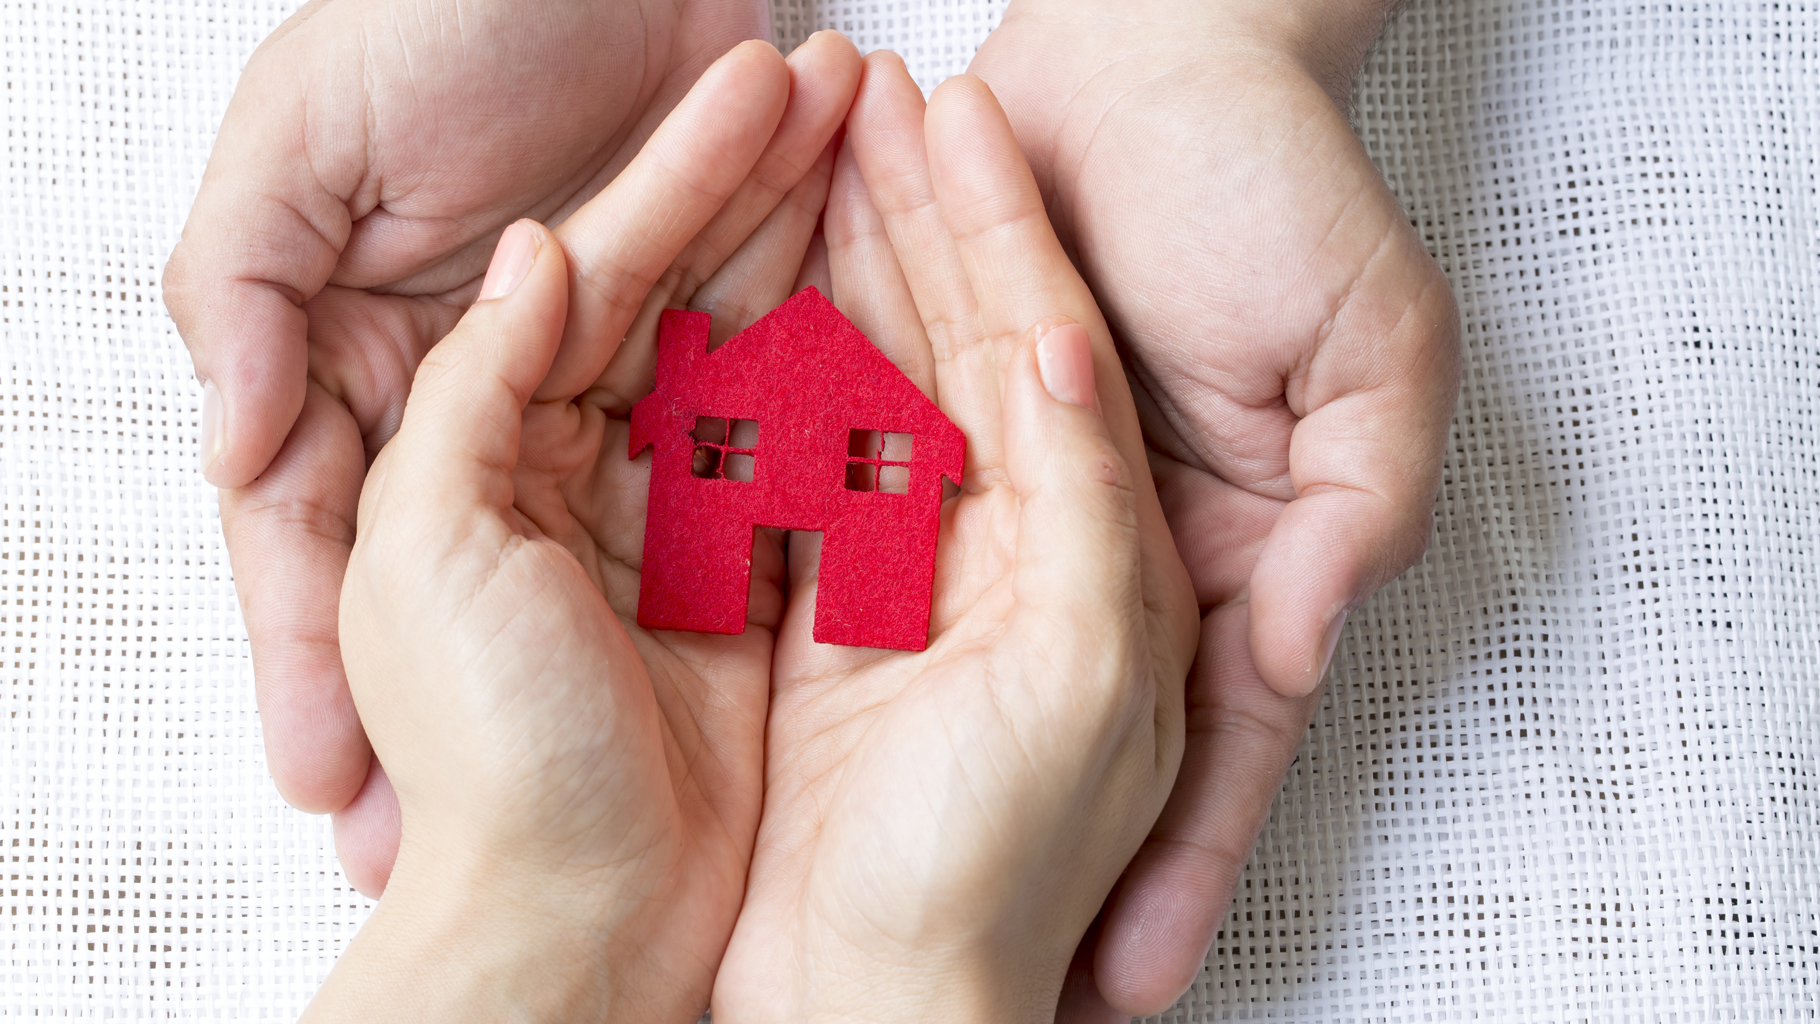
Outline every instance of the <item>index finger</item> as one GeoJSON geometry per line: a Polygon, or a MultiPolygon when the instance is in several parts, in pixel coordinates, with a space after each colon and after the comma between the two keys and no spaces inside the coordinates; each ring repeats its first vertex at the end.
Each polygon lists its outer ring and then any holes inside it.
{"type": "Polygon", "coordinates": [[[642,306],[646,295],[687,243],[699,233],[746,178],[772,136],[788,100],[788,73],[782,57],[769,44],[748,40],[715,62],[669,115],[626,169],[602,192],[554,230],[568,254],[570,280],[568,321],[556,358],[535,397],[540,401],[568,399],[583,392],[597,379],[642,306]]]}
{"type": "MultiPolygon", "coordinates": [[[[643,310],[651,317],[676,295],[684,299],[757,227],[815,164],[843,117],[857,76],[858,53],[837,33],[819,33],[785,60],[766,43],[749,40],[715,62],[656,131],[627,169],[604,191],[555,230],[570,255],[571,315],[558,356],[537,396],[541,400],[571,397],[596,384],[643,310]]],[[[643,365],[614,372],[629,379],[643,379],[643,365]]]]}
{"type": "Polygon", "coordinates": [[[1112,436],[1130,466],[1145,464],[1141,434],[1125,377],[1097,302],[1060,245],[1032,174],[1003,111],[983,80],[964,74],[947,80],[931,96],[925,130],[931,179],[942,218],[954,242],[975,296],[981,328],[1001,367],[1028,331],[1048,318],[1065,317],[1086,326],[1093,341],[1095,378],[1112,436]]]}

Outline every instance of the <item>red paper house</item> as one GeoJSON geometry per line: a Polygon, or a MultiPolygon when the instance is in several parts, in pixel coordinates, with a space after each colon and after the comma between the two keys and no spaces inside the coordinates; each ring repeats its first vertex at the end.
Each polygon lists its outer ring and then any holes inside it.
{"type": "Polygon", "coordinates": [[[809,287],[710,353],[710,316],[701,312],[665,311],[660,322],[655,390],[633,407],[629,455],[654,446],[637,621],[648,628],[736,634],[745,630],[755,527],[823,532],[813,637],[816,642],[921,651],[927,642],[943,478],[961,480],[965,436],[819,292],[809,287]]]}

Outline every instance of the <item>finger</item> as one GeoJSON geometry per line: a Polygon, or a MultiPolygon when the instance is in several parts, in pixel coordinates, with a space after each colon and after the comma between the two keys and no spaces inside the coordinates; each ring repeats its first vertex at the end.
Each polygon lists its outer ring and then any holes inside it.
{"type": "Polygon", "coordinates": [[[1092,343],[1084,326],[1066,322],[1015,351],[1007,369],[1005,396],[1006,471],[1019,499],[1018,536],[1029,541],[1018,545],[1014,590],[1021,608],[1039,610],[1052,634],[1058,613],[1087,634],[1100,636],[1110,651],[1122,640],[1138,643],[1137,637],[1120,637],[1116,630],[1133,623],[1132,609],[1143,607],[1137,513],[1132,476],[1098,411],[1092,343]]]}
{"type": "Polygon", "coordinates": [[[572,268],[568,325],[562,350],[538,394],[543,399],[567,399],[579,393],[599,377],[653,286],[688,242],[702,230],[741,184],[769,141],[787,103],[789,78],[782,58],[769,45],[750,41],[729,52],[708,69],[617,179],[558,228],[572,268]]]}
{"type": "Polygon", "coordinates": [[[503,510],[513,505],[512,469],[517,465],[524,413],[554,358],[562,336],[568,297],[568,269],[564,251],[548,230],[533,221],[520,220],[503,233],[478,298],[454,330],[426,356],[415,378],[400,433],[383,455],[410,480],[401,490],[412,499],[457,511],[475,507],[503,510]]]}
{"type": "Polygon", "coordinates": [[[304,407],[279,453],[249,485],[220,491],[221,514],[249,636],[269,767],[279,791],[295,806],[315,813],[339,811],[360,792],[370,751],[347,685],[339,648],[337,611],[367,459],[393,433],[423,341],[446,332],[456,318],[434,300],[365,295],[330,286],[310,301],[310,379],[304,407]]]}
{"type": "Polygon", "coordinates": [[[1055,1024],[1129,1024],[1130,1017],[1107,1004],[1098,991],[1093,978],[1093,957],[1102,925],[1097,919],[1081,941],[1065,975],[1054,1019],[1055,1024]]]}
{"type": "Polygon", "coordinates": [[[790,98],[773,137],[743,183],[701,234],[688,245],[658,289],[686,302],[702,282],[714,275],[732,253],[744,249],[755,226],[769,219],[775,208],[787,198],[800,202],[802,183],[818,176],[821,180],[811,188],[822,199],[813,209],[818,216],[825,200],[835,138],[849,110],[861,75],[861,59],[853,44],[838,32],[823,29],[791,53],[786,63],[790,74],[790,98]]]}
{"type": "MultiPolygon", "coordinates": [[[[1091,364],[1084,376],[1095,382],[1106,427],[1125,465],[1145,469],[1147,457],[1129,389],[1109,332],[1092,295],[1068,259],[1051,226],[1032,176],[1005,115],[982,81],[959,75],[939,87],[929,106],[925,130],[933,194],[978,302],[980,370],[1008,357],[1031,324],[1041,329],[1060,320],[1078,324],[1090,342],[1091,364]]],[[[1148,473],[1132,483],[1140,542],[1132,557],[1143,585],[1142,605],[1169,616],[1164,635],[1191,643],[1193,620],[1187,579],[1172,544],[1148,473]]]]}
{"type": "Polygon", "coordinates": [[[256,690],[269,769],[280,792],[294,807],[322,814],[343,807],[363,783],[369,748],[343,674],[336,618],[339,592],[355,533],[355,514],[365,466],[360,433],[344,407],[313,385],[295,426],[282,449],[258,479],[244,487],[220,491],[221,516],[252,651],[256,690]]]}
{"type": "MultiPolygon", "coordinates": [[[[716,275],[730,255],[743,249],[754,229],[768,223],[787,196],[798,196],[804,182],[820,172],[820,162],[845,117],[858,81],[860,60],[851,43],[837,33],[823,31],[793,51],[787,61],[791,94],[777,129],[748,176],[698,236],[691,240],[649,291],[620,348],[613,355],[594,387],[614,397],[614,411],[622,413],[652,388],[655,367],[657,325],[663,309],[691,304],[702,283],[716,275]]],[[[717,322],[715,340],[724,339],[717,322]]],[[[825,180],[816,187],[825,194],[825,180]]]]}
{"type": "Polygon", "coordinates": [[[1094,339],[1097,377],[1107,401],[1104,409],[1125,457],[1135,465],[1142,456],[1141,436],[1117,355],[1095,301],[1059,243],[1030,170],[1005,115],[983,82],[971,76],[956,76],[937,89],[930,102],[925,131],[931,182],[941,216],[978,301],[978,322],[985,349],[981,360],[1002,363],[1032,324],[1056,314],[1085,325],[1094,339]]]}
{"type": "Polygon", "coordinates": [[[205,386],[205,429],[201,457],[205,478],[218,487],[246,485],[262,472],[280,448],[305,403],[306,319],[300,306],[326,283],[348,238],[351,220],[347,204],[332,188],[351,189],[364,173],[364,160],[334,161],[335,178],[317,177],[323,162],[309,159],[297,90],[261,88],[261,66],[256,61],[243,79],[228,110],[193,207],[163,274],[163,296],[205,386]]]}
{"type": "MultiPolygon", "coordinates": [[[[823,34],[788,66],[768,44],[743,43],[714,64],[658,129],[622,175],[558,229],[574,268],[570,320],[561,354],[538,396],[570,398],[596,383],[643,307],[650,306],[652,319],[673,296],[690,294],[808,172],[837,128],[851,94],[857,56],[839,35],[823,34]]],[[[643,379],[642,362],[619,375],[643,379]]]]}
{"type": "Polygon", "coordinates": [[[411,382],[422,357],[458,323],[466,305],[431,297],[370,294],[329,284],[304,306],[309,318],[309,378],[346,406],[359,427],[369,456],[378,452],[397,430],[411,382]]]}
{"type": "Polygon", "coordinates": [[[396,794],[382,766],[374,756],[367,770],[365,783],[354,799],[333,816],[334,839],[337,856],[345,875],[356,890],[371,899],[377,899],[384,894],[397,855],[401,834],[401,814],[396,794]]]}
{"type": "Polygon", "coordinates": [[[825,296],[831,295],[833,290],[827,245],[823,234],[818,233],[812,237],[796,277],[791,293],[811,287],[815,288],[825,296]]]}
{"type": "Polygon", "coordinates": [[[882,51],[869,54],[848,122],[847,139],[901,267],[932,355],[937,405],[967,437],[967,475],[975,486],[981,470],[996,476],[1005,465],[998,354],[977,342],[983,337],[977,307],[965,269],[936,204],[923,132],[925,105],[921,92],[897,55],[882,51]]]}
{"type": "Polygon", "coordinates": [[[1270,530],[1286,503],[1232,484],[1216,476],[1153,452],[1150,459],[1151,473],[1180,558],[1195,589],[1197,607],[1208,608],[1227,603],[1247,593],[1252,573],[1270,530]]]}
{"type": "Polygon", "coordinates": [[[1433,510],[1459,378],[1458,312],[1447,283],[1411,232],[1401,232],[1363,277],[1356,298],[1345,306],[1309,367],[1302,416],[1290,440],[1289,465],[1295,495],[1273,526],[1251,575],[1251,653],[1264,680],[1284,695],[1304,695],[1317,689],[1330,663],[1348,612],[1420,557],[1431,535],[1433,510]],[[1417,295],[1415,300],[1390,306],[1373,302],[1376,295],[1417,295]],[[1385,282],[1377,276],[1420,275],[1418,282],[1385,282]]]}
{"type": "Polygon", "coordinates": [[[1186,744],[1176,784],[1151,835],[1127,869],[1108,906],[1095,959],[1097,990],[1117,1009],[1139,1017],[1159,1013],[1171,1006],[1193,981],[1230,906],[1236,884],[1314,711],[1315,697],[1283,697],[1264,684],[1251,665],[1248,641],[1248,608],[1241,602],[1213,612],[1204,623],[1199,654],[1188,692],[1186,744]]]}
{"type": "Polygon", "coordinates": [[[817,162],[762,223],[688,299],[688,308],[711,314],[710,347],[718,345],[745,328],[790,297],[823,210],[834,163],[834,148],[831,143],[817,162]]]}
{"type": "MultiPolygon", "coordinates": [[[[711,314],[711,342],[718,345],[787,299],[811,243],[824,203],[834,155],[830,144],[821,159],[718,271],[695,291],[689,306],[711,314]]],[[[637,565],[649,470],[649,460],[625,460],[624,436],[616,433],[619,443],[604,446],[609,456],[590,471],[568,477],[563,490],[572,509],[589,509],[582,521],[607,525],[607,530],[594,532],[588,542],[619,553],[627,564],[637,565]]],[[[782,614],[782,534],[762,539],[754,548],[750,612],[752,621],[771,629],[782,614]]],[[[587,393],[586,402],[622,415],[653,385],[649,375],[629,387],[617,374],[633,346],[647,343],[634,334],[606,372],[604,382],[587,393]]],[[[607,586],[609,597],[637,595],[635,582],[629,589],[607,586]]],[[[533,459],[544,460],[543,453],[531,453],[533,459]]]]}
{"type": "Polygon", "coordinates": [[[851,144],[843,144],[837,160],[823,223],[827,249],[830,297],[842,311],[926,396],[937,397],[934,359],[913,297],[882,218],[872,200],[851,144]]]}
{"type": "MultiPolygon", "coordinates": [[[[717,272],[696,290],[689,307],[711,313],[711,341],[721,343],[788,298],[811,240],[824,203],[832,162],[832,147],[824,147],[824,156],[717,272]]],[[[565,491],[573,502],[597,511],[586,519],[611,525],[609,546],[629,540],[632,546],[625,557],[633,559],[643,527],[626,530],[627,517],[607,510],[628,511],[624,503],[635,495],[637,518],[642,518],[649,466],[635,459],[623,467],[616,456],[588,472],[570,476],[565,491]]],[[[601,384],[587,392],[587,403],[622,415],[652,387],[649,376],[629,387],[617,376],[620,363],[632,347],[646,342],[634,336],[615,358],[601,384]]],[[[541,464],[548,456],[540,452],[533,455],[541,464]]],[[[624,451],[623,442],[607,450],[624,451]]]]}

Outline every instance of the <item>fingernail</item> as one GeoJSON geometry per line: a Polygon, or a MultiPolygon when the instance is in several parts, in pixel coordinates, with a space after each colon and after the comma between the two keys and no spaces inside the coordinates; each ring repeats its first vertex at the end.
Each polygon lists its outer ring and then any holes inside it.
{"type": "Polygon", "coordinates": [[[223,404],[217,387],[211,382],[204,381],[202,400],[200,466],[205,477],[225,446],[223,404]]]}
{"type": "Polygon", "coordinates": [[[1070,323],[1056,327],[1040,337],[1035,348],[1040,376],[1046,390],[1058,401],[1098,411],[1090,335],[1082,325],[1070,323]]]}
{"type": "Polygon", "coordinates": [[[1343,605],[1333,616],[1325,628],[1321,657],[1316,666],[1317,671],[1314,680],[1314,686],[1318,687],[1324,679],[1330,667],[1348,616],[1347,609],[1343,605]]]}
{"type": "Polygon", "coordinates": [[[536,250],[536,235],[528,222],[520,221],[512,224],[501,235],[477,300],[484,301],[501,298],[511,294],[527,275],[531,267],[536,250]]]}

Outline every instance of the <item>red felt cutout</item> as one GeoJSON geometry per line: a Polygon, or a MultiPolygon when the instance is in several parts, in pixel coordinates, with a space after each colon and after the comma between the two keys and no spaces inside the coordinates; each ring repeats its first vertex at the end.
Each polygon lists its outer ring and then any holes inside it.
{"type": "Polygon", "coordinates": [[[960,483],[966,439],[938,408],[812,286],[709,353],[709,314],[667,309],[660,320],[655,388],[631,412],[630,456],[654,447],[637,621],[646,627],[738,635],[745,630],[754,527],[823,532],[814,637],[820,643],[920,651],[927,645],[943,477],[960,483]]]}

